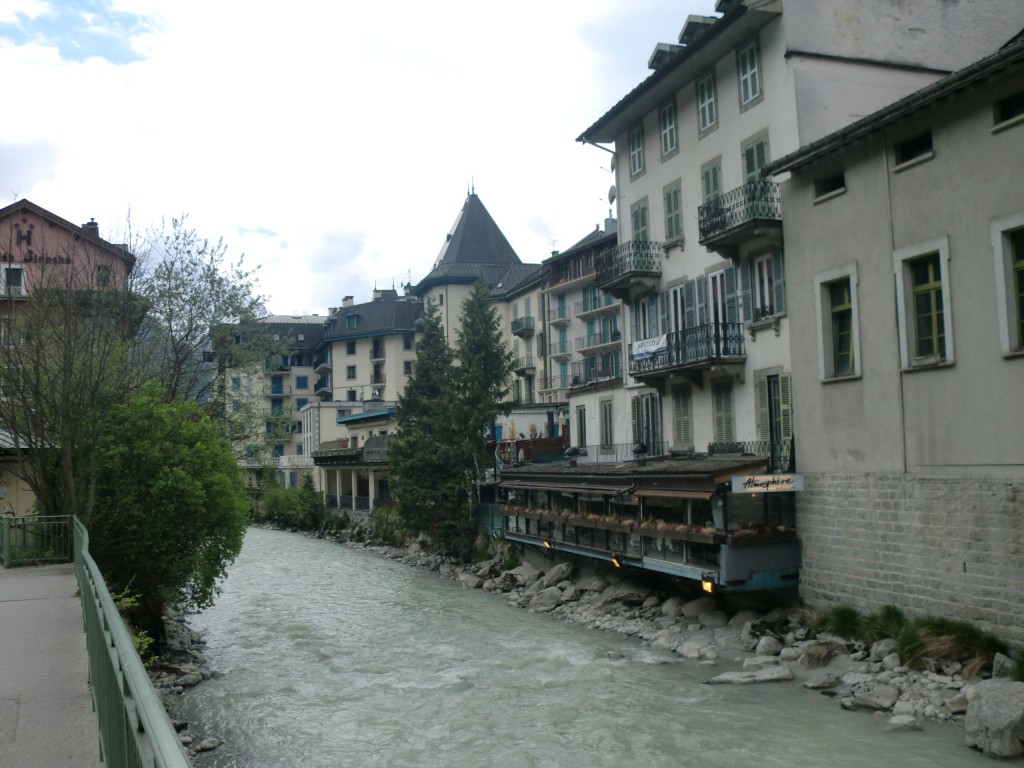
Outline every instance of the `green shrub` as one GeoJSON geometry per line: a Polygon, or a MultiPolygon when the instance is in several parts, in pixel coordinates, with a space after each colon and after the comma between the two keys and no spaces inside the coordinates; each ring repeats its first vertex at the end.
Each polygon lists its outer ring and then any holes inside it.
{"type": "Polygon", "coordinates": [[[925,668],[928,659],[941,662],[950,661],[960,662],[964,665],[963,674],[967,677],[973,677],[990,668],[996,653],[1008,653],[1007,644],[991,633],[985,632],[969,622],[938,617],[922,617],[906,624],[897,639],[897,650],[904,664],[913,668],[925,668]]]}
{"type": "Polygon", "coordinates": [[[816,627],[818,631],[825,631],[843,638],[851,640],[859,639],[861,627],[861,618],[857,610],[849,606],[841,605],[833,608],[823,614],[819,615],[816,627]]]}
{"type": "Polygon", "coordinates": [[[501,566],[502,571],[508,571],[517,568],[521,563],[519,552],[514,546],[507,546],[504,555],[501,566]]]}
{"type": "Polygon", "coordinates": [[[860,637],[865,643],[870,644],[882,639],[888,638],[897,639],[907,622],[907,620],[903,613],[894,605],[885,605],[876,612],[865,617],[861,620],[860,637]]]}

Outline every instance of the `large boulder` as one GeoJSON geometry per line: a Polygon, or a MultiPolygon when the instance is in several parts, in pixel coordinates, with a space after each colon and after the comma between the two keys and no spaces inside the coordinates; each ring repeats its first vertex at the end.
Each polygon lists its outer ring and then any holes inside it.
{"type": "Polygon", "coordinates": [[[709,680],[709,684],[747,684],[767,682],[790,681],[794,679],[790,669],[786,664],[766,667],[755,671],[729,672],[723,673],[709,680]]]}
{"type": "Polygon", "coordinates": [[[716,604],[714,598],[702,596],[688,602],[683,607],[682,614],[685,618],[692,619],[696,619],[703,613],[707,613],[716,609],[716,604]]]}
{"type": "Polygon", "coordinates": [[[540,577],[541,572],[536,568],[528,564],[523,564],[508,572],[514,579],[517,586],[525,587],[530,585],[540,577]]]}
{"type": "Polygon", "coordinates": [[[540,613],[544,613],[549,612],[559,605],[562,595],[562,591],[556,587],[549,587],[538,592],[532,596],[527,606],[529,610],[540,613]]]}
{"type": "Polygon", "coordinates": [[[676,618],[682,614],[685,603],[684,599],[678,596],[672,596],[665,601],[661,607],[661,612],[664,616],[676,618]]]}
{"type": "Polygon", "coordinates": [[[966,688],[967,708],[964,726],[966,744],[982,751],[985,755],[995,758],[1012,758],[1024,755],[1024,682],[1017,682],[1001,679],[990,679],[975,684],[966,688]]]}
{"type": "Polygon", "coordinates": [[[640,605],[649,597],[652,591],[651,586],[630,580],[626,580],[605,589],[601,594],[598,605],[604,605],[610,602],[617,601],[629,605],[640,605]]]}
{"type": "Polygon", "coordinates": [[[545,572],[541,580],[544,589],[555,586],[560,582],[571,578],[573,567],[572,563],[568,562],[564,562],[556,565],[546,572],[545,572]]]}

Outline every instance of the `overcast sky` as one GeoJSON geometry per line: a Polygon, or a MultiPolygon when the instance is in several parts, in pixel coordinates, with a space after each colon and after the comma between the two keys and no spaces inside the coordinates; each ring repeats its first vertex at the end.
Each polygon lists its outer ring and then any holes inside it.
{"type": "Polygon", "coordinates": [[[675,42],[688,14],[713,14],[715,0],[519,0],[514,3],[462,0],[239,2],[172,0],[0,0],[0,67],[6,82],[5,126],[0,131],[0,202],[25,198],[79,225],[95,217],[106,240],[123,243],[129,226],[138,233],[184,213],[203,237],[224,238],[231,255],[259,268],[259,286],[273,314],[324,313],[346,294],[367,302],[371,290],[418,282],[430,269],[472,185],[523,261],[536,263],[582,238],[608,215],[607,191],[612,182],[607,153],[574,140],[649,73],[645,63],[657,42],[675,42]]]}

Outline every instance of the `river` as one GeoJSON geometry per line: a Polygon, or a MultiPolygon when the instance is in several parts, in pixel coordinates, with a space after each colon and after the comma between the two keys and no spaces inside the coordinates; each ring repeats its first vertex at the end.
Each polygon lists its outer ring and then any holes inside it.
{"type": "MultiPolygon", "coordinates": [[[[638,641],[517,609],[493,594],[466,589],[454,581],[356,549],[299,535],[252,528],[214,606],[190,622],[207,636],[207,661],[222,675],[184,693],[176,714],[190,720],[194,731],[224,739],[221,748],[196,758],[197,768],[433,767],[464,768],[680,767],[719,768],[966,768],[993,764],[964,745],[960,728],[936,723],[914,733],[883,733],[873,715],[849,712],[792,682],[728,687],[701,685],[712,672],[669,652],[653,651],[638,641]]],[[[736,667],[722,663],[714,672],[736,667]]]]}

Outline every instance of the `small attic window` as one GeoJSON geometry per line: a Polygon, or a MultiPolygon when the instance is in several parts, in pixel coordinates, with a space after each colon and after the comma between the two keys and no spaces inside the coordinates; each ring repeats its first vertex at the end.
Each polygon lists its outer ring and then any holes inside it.
{"type": "Polygon", "coordinates": [[[932,135],[930,130],[923,133],[896,144],[895,149],[895,160],[897,167],[911,163],[919,162],[934,157],[932,135]]]}
{"type": "Polygon", "coordinates": [[[358,328],[359,315],[351,313],[346,315],[345,320],[345,330],[354,330],[358,328]]]}
{"type": "Polygon", "coordinates": [[[1016,124],[1024,122],[1024,91],[1022,91],[1002,99],[994,103],[994,125],[998,127],[1010,127],[1003,124],[1016,124]]]}
{"type": "Polygon", "coordinates": [[[826,176],[814,179],[814,197],[816,203],[835,196],[846,191],[844,172],[840,172],[826,176]]]}
{"type": "Polygon", "coordinates": [[[297,337],[297,341],[301,341],[300,342],[305,340],[304,334],[298,334],[297,337]]]}

